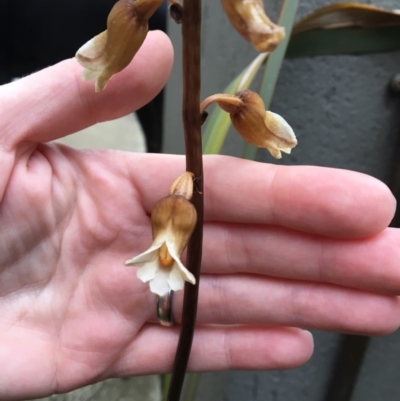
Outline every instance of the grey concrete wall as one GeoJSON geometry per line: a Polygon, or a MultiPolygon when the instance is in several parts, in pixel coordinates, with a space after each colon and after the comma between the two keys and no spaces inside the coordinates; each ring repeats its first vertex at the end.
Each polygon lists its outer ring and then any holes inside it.
{"type": "MultiPolygon", "coordinates": [[[[290,156],[285,156],[279,163],[290,164],[309,164],[350,169],[368,173],[388,183],[391,178],[395,160],[399,158],[398,140],[400,132],[400,97],[389,93],[386,86],[393,75],[400,72],[400,53],[358,56],[348,55],[285,60],[271,109],[284,116],[294,128],[299,140],[299,145],[290,156]]],[[[315,332],[315,354],[309,363],[302,368],[283,372],[238,372],[206,374],[201,381],[197,401],[209,400],[240,401],[246,400],[285,401],[320,401],[324,399],[341,336],[333,333],[315,332]]],[[[257,54],[230,26],[224,16],[219,0],[204,0],[203,4],[202,83],[202,97],[221,91],[257,54]]],[[[368,350],[365,362],[352,401],[387,400],[400,400],[400,334],[396,333],[390,336],[373,339],[368,350]]],[[[180,28],[170,23],[170,36],[174,43],[176,53],[175,68],[167,90],[166,102],[165,151],[171,153],[183,153],[181,114],[181,79],[180,28]]],[[[224,150],[225,154],[240,155],[244,144],[236,135],[230,135],[224,150]]],[[[322,0],[302,0],[299,9],[299,17],[332,1],[322,0]]],[[[400,8],[398,0],[358,1],[389,8],[400,8]]],[[[264,1],[271,14],[276,17],[281,2],[276,0],[264,1]]],[[[267,162],[278,163],[261,149],[258,154],[258,159],[267,162]]]]}

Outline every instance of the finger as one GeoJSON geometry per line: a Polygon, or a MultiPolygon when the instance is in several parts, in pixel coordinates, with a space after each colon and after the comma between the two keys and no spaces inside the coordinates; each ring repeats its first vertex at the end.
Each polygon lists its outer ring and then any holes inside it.
{"type": "Polygon", "coordinates": [[[297,231],[274,226],[266,228],[262,226],[248,225],[218,224],[213,223],[205,226],[202,269],[203,273],[218,273],[222,274],[243,273],[257,274],[289,279],[330,283],[369,291],[394,295],[400,295],[400,272],[399,268],[400,252],[400,229],[388,228],[378,235],[362,239],[344,240],[305,234],[297,231]]]}
{"type": "MultiPolygon", "coordinates": [[[[205,197],[205,218],[209,221],[217,221],[277,225],[311,233],[329,236],[347,238],[369,236],[380,232],[388,225],[393,217],[395,208],[395,200],[388,188],[381,182],[364,174],[336,169],[301,166],[292,167],[269,165],[233,158],[217,156],[204,157],[205,197]]],[[[148,174],[142,174],[139,170],[133,179],[142,194],[143,202],[149,213],[159,198],[165,196],[170,184],[184,169],[184,158],[164,157],[142,157],[135,159],[148,174]]]]}
{"type": "MultiPolygon", "coordinates": [[[[364,236],[379,232],[388,225],[393,217],[395,208],[395,200],[387,186],[370,176],[345,170],[307,166],[290,167],[286,166],[270,166],[266,169],[264,164],[254,164],[249,162],[237,163],[233,158],[225,164],[225,171],[217,167],[218,162],[213,159],[208,167],[209,185],[212,189],[226,180],[227,172],[231,171],[230,177],[237,177],[237,182],[231,182],[226,191],[232,198],[235,212],[252,201],[254,207],[248,209],[240,222],[248,222],[251,216],[253,224],[262,221],[268,224],[280,225],[303,231],[341,237],[364,236]]],[[[215,205],[214,216],[220,215],[225,208],[226,199],[220,191],[211,194],[211,203],[215,205]]],[[[231,221],[233,216],[229,216],[227,221],[231,221]]]]}
{"type": "MultiPolygon", "coordinates": [[[[293,368],[304,364],[311,356],[313,348],[312,335],[308,332],[293,328],[257,328],[235,327],[226,328],[216,327],[198,327],[195,333],[188,368],[192,371],[212,371],[232,369],[249,369],[256,370],[293,368]]],[[[164,328],[154,325],[147,325],[131,345],[126,349],[121,358],[116,364],[114,374],[118,376],[144,375],[171,371],[176,350],[179,334],[179,328],[164,328]]]]}
{"type": "MultiPolygon", "coordinates": [[[[381,335],[391,333],[400,326],[400,298],[395,296],[387,296],[359,291],[331,285],[324,285],[306,282],[298,282],[244,275],[226,276],[203,275],[200,281],[200,292],[197,319],[198,324],[216,324],[231,325],[235,324],[250,325],[289,326],[366,335],[381,335]]],[[[183,292],[174,293],[173,304],[174,320],[179,323],[181,319],[183,292]]]]}
{"type": "Polygon", "coordinates": [[[2,87],[0,91],[0,120],[3,125],[0,131],[0,143],[7,149],[13,148],[16,144],[25,141],[43,142],[56,139],[80,130],[101,121],[111,120],[130,113],[147,103],[160,91],[167,81],[171,68],[173,51],[168,37],[160,31],[149,32],[145,42],[130,65],[123,71],[112,78],[106,90],[100,93],[95,93],[93,81],[84,82],[81,78],[83,68],[73,59],[65,61],[20,80],[2,87]]]}

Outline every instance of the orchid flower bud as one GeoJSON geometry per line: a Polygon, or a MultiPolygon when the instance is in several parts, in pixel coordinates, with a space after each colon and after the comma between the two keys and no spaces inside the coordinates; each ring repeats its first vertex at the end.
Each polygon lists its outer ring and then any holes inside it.
{"type": "Polygon", "coordinates": [[[164,0],[119,0],[112,9],[108,17],[107,24],[107,30],[96,36],[81,47],[76,54],[77,61],[85,68],[82,76],[84,80],[96,80],[95,88],[96,92],[103,90],[112,76],[127,67],[143,43],[147,35],[148,29],[148,20],[164,0]]]}
{"type": "MultiPolygon", "coordinates": [[[[137,256],[126,261],[124,265],[139,265],[143,266],[137,272],[138,278],[144,282],[150,282],[150,291],[161,296],[167,293],[170,289],[174,291],[183,289],[185,281],[195,284],[196,280],[192,273],[189,272],[180,260],[180,256],[186,247],[191,236],[197,221],[197,215],[195,207],[187,200],[185,196],[173,194],[166,197],[157,202],[152,212],[151,217],[153,241],[149,249],[137,256]]],[[[186,194],[191,191],[186,188],[191,185],[187,182],[188,175],[183,175],[176,180],[170,189],[170,193],[183,187],[186,194]],[[181,177],[180,184],[176,184],[181,177]]]]}
{"type": "Polygon", "coordinates": [[[194,174],[191,172],[185,172],[176,179],[171,186],[169,192],[170,195],[178,195],[182,196],[186,199],[190,200],[192,198],[193,194],[193,184],[194,174]]]}
{"type": "Polygon", "coordinates": [[[260,52],[271,52],[285,38],[285,28],[275,24],[269,19],[264,10],[263,0],[221,0],[222,5],[229,20],[235,29],[260,52]]]}

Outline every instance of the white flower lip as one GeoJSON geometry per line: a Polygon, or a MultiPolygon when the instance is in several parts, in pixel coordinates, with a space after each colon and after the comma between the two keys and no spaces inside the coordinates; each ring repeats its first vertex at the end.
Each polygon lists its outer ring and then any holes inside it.
{"type": "Polygon", "coordinates": [[[176,246],[173,240],[171,241],[166,234],[155,239],[149,249],[137,256],[126,261],[124,265],[134,265],[143,266],[137,272],[137,277],[145,283],[150,282],[150,291],[161,296],[166,294],[170,290],[177,291],[183,289],[185,280],[195,285],[196,280],[192,273],[189,272],[180,260],[176,250],[176,246]],[[164,242],[173,261],[172,265],[166,267],[161,264],[159,258],[159,251],[164,242]]]}
{"type": "Polygon", "coordinates": [[[144,282],[150,282],[150,291],[161,296],[166,294],[170,290],[176,291],[183,289],[185,281],[196,285],[196,278],[181,262],[180,257],[187,245],[195,228],[197,220],[197,213],[195,207],[186,197],[191,197],[193,189],[193,174],[189,172],[180,176],[175,180],[170,188],[170,194],[157,202],[152,210],[151,218],[153,241],[151,245],[146,251],[131,259],[125,261],[125,265],[135,265],[142,266],[137,272],[138,278],[144,282]]]}
{"type": "Polygon", "coordinates": [[[284,118],[278,114],[270,111],[266,111],[265,124],[267,128],[272,134],[267,142],[268,144],[267,148],[274,157],[279,159],[282,157],[281,152],[289,154],[291,153],[291,149],[297,145],[297,140],[294,131],[284,118]]]}
{"type": "Polygon", "coordinates": [[[85,68],[82,73],[82,77],[84,81],[96,80],[96,85],[95,90],[98,92],[104,89],[111,76],[111,75],[106,72],[107,68],[107,64],[104,59],[104,51],[107,41],[107,31],[104,31],[87,42],[77,51],[76,56],[78,63],[85,68]]]}

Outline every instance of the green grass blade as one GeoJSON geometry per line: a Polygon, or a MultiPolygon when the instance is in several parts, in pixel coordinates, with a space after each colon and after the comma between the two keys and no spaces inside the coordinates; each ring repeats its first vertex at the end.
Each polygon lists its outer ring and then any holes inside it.
{"type": "MultiPolygon", "coordinates": [[[[286,35],[285,39],[281,42],[277,48],[272,52],[267,61],[265,71],[261,88],[260,95],[263,99],[267,110],[270,106],[280,71],[286,52],[293,27],[295,18],[300,0],[285,0],[283,4],[278,24],[285,27],[286,35]]],[[[246,144],[244,151],[243,157],[247,159],[254,160],[257,152],[257,148],[249,144],[246,144]]]]}
{"type": "Polygon", "coordinates": [[[168,393],[170,385],[170,383],[172,375],[170,374],[166,374],[162,376],[162,399],[163,401],[167,401],[168,397],[168,393]]]}
{"type": "Polygon", "coordinates": [[[262,53],[257,56],[249,66],[242,72],[240,76],[241,78],[238,85],[237,91],[239,91],[244,90],[249,88],[261,66],[269,55],[271,53],[262,53]]]}
{"type": "Polygon", "coordinates": [[[321,7],[312,12],[295,24],[292,31],[293,35],[308,31],[324,29],[358,28],[371,29],[400,25],[400,13],[395,10],[391,10],[371,5],[352,2],[338,2],[321,7]]]}
{"type": "Polygon", "coordinates": [[[319,8],[294,25],[286,57],[304,57],[341,54],[361,54],[396,51],[400,49],[400,13],[370,5],[357,3],[335,3],[319,8]]]}
{"type": "MultiPolygon", "coordinates": [[[[209,118],[203,134],[203,152],[206,154],[219,154],[225,141],[231,122],[228,114],[218,107],[215,107],[209,118]]],[[[251,84],[261,66],[267,57],[269,53],[262,53],[248,66],[243,70],[241,74],[232,81],[224,91],[223,93],[234,94],[241,90],[247,89],[251,84]]]]}
{"type": "Polygon", "coordinates": [[[196,397],[197,391],[199,385],[201,374],[195,373],[193,374],[188,374],[186,380],[185,390],[182,401],[194,401],[196,397]]]}
{"type": "MultiPolygon", "coordinates": [[[[230,125],[230,119],[227,113],[222,111],[219,107],[215,107],[213,111],[209,117],[206,127],[203,134],[203,154],[219,154],[223,144],[230,125]]],[[[232,94],[235,93],[240,81],[243,73],[233,80],[223,92],[232,94]]]]}

